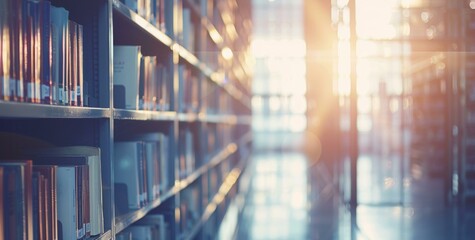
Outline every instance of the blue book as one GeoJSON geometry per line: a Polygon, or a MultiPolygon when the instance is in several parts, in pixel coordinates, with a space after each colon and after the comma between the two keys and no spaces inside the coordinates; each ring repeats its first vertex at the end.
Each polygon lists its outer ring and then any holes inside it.
{"type": "Polygon", "coordinates": [[[40,17],[41,44],[41,68],[40,73],[41,77],[41,92],[40,96],[41,100],[41,103],[48,104],[52,103],[51,98],[52,93],[51,92],[52,78],[51,73],[52,69],[51,43],[52,39],[51,28],[51,12],[50,14],[51,5],[49,1],[39,1],[40,17]]]}
{"type": "Polygon", "coordinates": [[[67,28],[67,22],[69,13],[66,9],[57,7],[51,6],[50,13],[50,18],[52,42],[52,89],[53,102],[57,104],[64,104],[63,95],[64,94],[63,90],[65,75],[65,36],[67,28]]]}

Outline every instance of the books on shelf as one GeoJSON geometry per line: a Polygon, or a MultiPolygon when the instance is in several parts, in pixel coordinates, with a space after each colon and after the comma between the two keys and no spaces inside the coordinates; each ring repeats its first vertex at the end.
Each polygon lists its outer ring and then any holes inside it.
{"type": "Polygon", "coordinates": [[[179,136],[179,143],[180,141],[179,148],[179,175],[180,179],[185,178],[191,174],[195,169],[195,161],[196,161],[195,157],[196,151],[195,153],[194,140],[193,135],[190,129],[183,130],[185,131],[180,131],[179,136]]]}
{"type": "Polygon", "coordinates": [[[134,137],[138,140],[115,142],[114,147],[115,164],[114,171],[115,183],[118,190],[116,192],[116,199],[117,213],[124,214],[131,210],[138,209],[159,198],[162,192],[169,187],[168,179],[169,177],[168,168],[167,139],[165,135],[160,133],[151,133],[134,137]],[[127,198],[122,197],[126,194],[127,198]]]}
{"type": "Polygon", "coordinates": [[[185,237],[198,221],[200,217],[200,213],[199,206],[201,202],[199,185],[194,185],[185,189],[182,193],[181,199],[184,199],[180,203],[180,231],[185,237]]]}
{"type": "Polygon", "coordinates": [[[50,2],[45,0],[34,1],[26,0],[10,1],[2,1],[2,16],[0,22],[0,46],[1,50],[0,91],[0,98],[5,101],[13,101],[49,104],[84,106],[83,95],[84,76],[83,69],[83,31],[81,25],[70,20],[68,11],[63,8],[52,6],[50,2]]]}
{"type": "Polygon", "coordinates": [[[102,196],[102,182],[101,159],[100,149],[95,147],[81,146],[73,146],[69,147],[62,147],[35,149],[28,152],[28,156],[33,159],[34,165],[59,165],[57,166],[69,165],[86,166],[84,167],[79,167],[77,177],[84,180],[84,182],[75,182],[80,185],[78,194],[84,195],[84,201],[80,202],[80,206],[86,206],[82,212],[89,220],[83,220],[84,226],[83,228],[79,228],[79,230],[83,229],[84,235],[98,235],[104,233],[103,201],[102,196]]]}
{"type": "Polygon", "coordinates": [[[170,100],[169,85],[170,81],[168,79],[169,74],[167,68],[163,64],[159,63],[156,57],[152,56],[144,56],[141,60],[142,66],[140,70],[140,76],[139,83],[140,87],[139,94],[140,99],[139,104],[139,109],[145,110],[160,111],[166,111],[170,109],[170,100]]]}
{"type": "Polygon", "coordinates": [[[178,96],[179,106],[179,112],[198,112],[200,99],[199,92],[199,80],[196,74],[192,70],[190,66],[181,64],[178,68],[179,86],[178,96]]]}
{"type": "MultiPolygon", "coordinates": [[[[144,149],[143,142],[135,141],[128,142],[114,142],[114,159],[115,157],[114,177],[116,185],[121,184],[125,186],[127,199],[122,192],[116,191],[116,198],[117,206],[123,206],[118,200],[124,198],[123,201],[127,200],[127,207],[126,212],[130,209],[138,209],[144,205],[146,197],[144,189],[144,149]]],[[[118,213],[124,210],[117,209],[118,213]]]]}
{"type": "Polygon", "coordinates": [[[98,148],[90,147],[77,146],[73,147],[63,147],[28,150],[17,159],[27,158],[31,160],[0,160],[0,166],[3,174],[1,179],[3,183],[2,186],[5,191],[2,199],[3,219],[6,224],[4,228],[5,230],[0,238],[5,239],[80,239],[104,233],[104,225],[102,199],[102,180],[100,166],[100,152],[98,148]]]}
{"type": "Polygon", "coordinates": [[[180,35],[179,42],[184,48],[193,53],[196,49],[195,48],[196,39],[195,41],[195,27],[193,22],[191,10],[190,9],[185,7],[182,11],[182,31],[180,35]]]}
{"type": "Polygon", "coordinates": [[[131,10],[137,13],[147,21],[158,28],[158,29],[166,33],[165,20],[165,0],[119,0],[123,3],[131,10]]]}
{"type": "Polygon", "coordinates": [[[143,218],[126,229],[118,235],[116,239],[120,240],[139,239],[148,240],[146,239],[154,240],[158,240],[171,239],[170,235],[170,231],[169,224],[165,221],[165,217],[162,215],[154,214],[152,215],[148,215],[143,218]]]}
{"type": "Polygon", "coordinates": [[[150,175],[148,182],[153,182],[152,190],[152,194],[154,194],[154,199],[156,199],[160,193],[164,193],[167,189],[171,188],[169,179],[170,175],[168,172],[170,164],[169,165],[168,150],[168,137],[162,133],[155,132],[151,133],[141,134],[133,137],[134,140],[144,141],[145,146],[147,166],[147,173],[149,177],[150,175]]]}
{"type": "Polygon", "coordinates": [[[116,108],[122,108],[136,110],[168,111],[170,107],[170,84],[168,71],[166,67],[158,62],[157,58],[153,56],[142,56],[139,46],[114,46],[114,104],[116,108]]]}

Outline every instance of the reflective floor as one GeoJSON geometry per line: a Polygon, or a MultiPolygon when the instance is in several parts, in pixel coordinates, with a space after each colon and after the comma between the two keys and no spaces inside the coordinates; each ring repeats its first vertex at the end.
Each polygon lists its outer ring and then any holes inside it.
{"type": "Polygon", "coordinates": [[[394,159],[382,160],[366,156],[359,159],[359,194],[360,204],[353,214],[343,203],[338,190],[332,183],[328,168],[320,163],[309,168],[305,157],[299,153],[265,152],[254,154],[251,169],[254,173],[245,208],[239,226],[238,239],[347,239],[351,240],[368,239],[374,240],[387,239],[431,240],[438,239],[475,239],[475,211],[471,211],[445,207],[442,183],[436,179],[417,178],[411,175],[405,177],[400,167],[394,159]]]}

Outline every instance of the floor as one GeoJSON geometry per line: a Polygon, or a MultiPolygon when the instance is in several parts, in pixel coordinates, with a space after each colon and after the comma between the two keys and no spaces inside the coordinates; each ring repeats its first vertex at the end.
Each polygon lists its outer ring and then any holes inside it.
{"type": "Polygon", "coordinates": [[[388,240],[411,239],[418,240],[475,239],[475,212],[445,207],[442,183],[434,179],[418,179],[411,176],[402,176],[404,166],[397,163],[399,159],[391,158],[383,160],[363,155],[359,160],[358,178],[359,194],[359,204],[356,210],[352,211],[344,204],[339,190],[333,185],[327,168],[321,163],[308,168],[306,157],[299,153],[279,152],[261,152],[254,154],[250,170],[254,172],[245,207],[239,224],[239,230],[236,239],[258,240],[263,239],[305,239],[378,240],[383,239],[388,240]]]}

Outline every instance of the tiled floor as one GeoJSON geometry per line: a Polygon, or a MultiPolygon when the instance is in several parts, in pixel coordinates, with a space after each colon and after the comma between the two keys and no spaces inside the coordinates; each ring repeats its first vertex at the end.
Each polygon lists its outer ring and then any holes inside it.
{"type": "Polygon", "coordinates": [[[252,167],[254,174],[244,212],[239,225],[238,239],[258,240],[263,239],[302,239],[383,240],[418,240],[475,239],[475,211],[459,210],[451,208],[445,208],[440,181],[432,179],[414,179],[409,176],[403,176],[394,159],[385,161],[369,157],[361,158],[359,164],[359,194],[360,204],[354,214],[343,204],[336,189],[332,186],[326,168],[317,166],[308,169],[305,157],[298,153],[268,152],[254,154],[252,167]]]}

